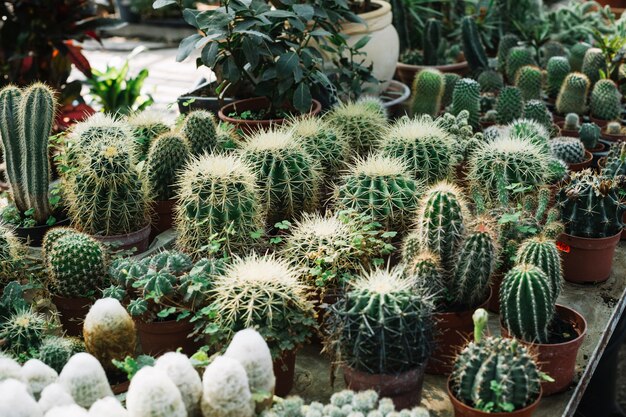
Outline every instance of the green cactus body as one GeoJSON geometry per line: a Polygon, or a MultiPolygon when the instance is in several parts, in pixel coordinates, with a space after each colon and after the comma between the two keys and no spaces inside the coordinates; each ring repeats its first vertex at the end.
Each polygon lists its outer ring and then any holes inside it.
{"type": "Polygon", "coordinates": [[[132,115],[127,118],[127,122],[133,132],[138,160],[142,161],[147,158],[152,142],[160,135],[170,132],[170,127],[165,121],[166,115],[156,111],[146,110],[132,115]]]}
{"type": "Polygon", "coordinates": [[[580,126],[579,133],[579,137],[584,146],[588,150],[595,149],[599,142],[601,131],[600,127],[594,123],[584,123],[580,126]]]}
{"type": "Polygon", "coordinates": [[[469,115],[469,124],[475,129],[479,127],[480,105],[480,87],[477,81],[468,78],[464,78],[457,81],[453,92],[452,109],[452,114],[457,115],[464,110],[468,111],[469,115]]]}
{"type": "Polygon", "coordinates": [[[375,111],[365,103],[361,102],[341,104],[325,115],[324,119],[341,132],[348,140],[355,154],[362,155],[367,155],[373,148],[386,129],[387,123],[387,118],[385,114],[379,111],[375,111]]]}
{"type": "Polygon", "coordinates": [[[413,119],[401,119],[391,127],[381,141],[378,149],[385,155],[404,160],[415,179],[424,180],[429,184],[443,179],[449,176],[454,162],[453,157],[453,138],[428,117],[421,117],[413,119]]]}
{"type": "Polygon", "coordinates": [[[498,114],[498,122],[501,124],[507,124],[522,116],[523,108],[522,92],[516,87],[507,86],[503,88],[498,97],[496,105],[496,109],[498,114]]]}
{"type": "Polygon", "coordinates": [[[191,150],[185,138],[175,133],[166,133],[155,139],[150,147],[145,167],[147,179],[154,199],[160,201],[171,200],[176,194],[173,187],[176,183],[180,172],[185,166],[191,154],[191,150]]]}
{"type": "Polygon", "coordinates": [[[586,52],[584,56],[581,72],[586,75],[589,79],[592,86],[599,81],[601,76],[601,72],[607,75],[606,61],[601,49],[597,48],[589,48],[586,52]]]}
{"type": "Polygon", "coordinates": [[[5,226],[0,224],[0,286],[4,287],[11,281],[19,279],[21,269],[23,269],[26,253],[26,249],[22,244],[11,228],[5,226]]]}
{"type": "Polygon", "coordinates": [[[188,140],[192,155],[197,156],[207,153],[211,153],[216,147],[218,142],[217,135],[217,124],[211,112],[200,110],[189,113],[184,122],[182,128],[182,132],[188,140]]]}
{"type": "Polygon", "coordinates": [[[572,71],[580,71],[582,70],[584,58],[587,50],[591,48],[590,44],[583,42],[578,42],[570,48],[569,61],[572,71]]]}
{"type": "Polygon", "coordinates": [[[610,178],[614,178],[617,176],[626,175],[626,142],[618,142],[612,145],[607,156],[606,164],[601,173],[603,177],[610,178]]]}
{"type": "Polygon", "coordinates": [[[17,357],[20,355],[29,355],[31,351],[36,351],[45,335],[54,326],[48,320],[44,314],[36,312],[31,308],[24,307],[5,318],[0,326],[0,338],[4,340],[3,350],[11,353],[17,357]]]}
{"type": "Polygon", "coordinates": [[[523,242],[516,255],[516,264],[530,264],[536,266],[545,273],[549,280],[552,299],[556,300],[560,294],[562,286],[563,278],[560,255],[558,249],[554,240],[541,236],[537,236],[529,239],[523,242]]]}
{"type": "Polygon", "coordinates": [[[73,354],[75,353],[72,348],[70,340],[67,338],[52,336],[44,339],[39,347],[37,358],[58,372],[60,372],[73,354]]]}
{"type": "Polygon", "coordinates": [[[444,109],[452,104],[453,96],[454,89],[457,82],[461,79],[460,75],[453,73],[444,73],[444,93],[443,93],[441,105],[444,109]]]}
{"type": "Polygon", "coordinates": [[[337,207],[342,208],[349,208],[369,215],[376,221],[380,222],[385,228],[395,230],[406,227],[410,222],[417,207],[418,198],[421,193],[421,184],[414,180],[409,172],[407,165],[403,160],[382,155],[372,155],[366,159],[358,160],[350,170],[342,179],[337,191],[337,207]]]}
{"type": "Polygon", "coordinates": [[[481,41],[479,32],[475,20],[473,16],[464,16],[461,22],[461,37],[463,50],[465,58],[468,62],[469,67],[473,71],[477,71],[487,69],[489,65],[486,53],[481,41]]]}
{"type": "Polygon", "coordinates": [[[22,183],[24,179],[21,174],[21,168],[24,162],[22,160],[25,153],[24,149],[25,145],[20,139],[21,131],[21,125],[19,121],[19,106],[22,96],[22,92],[18,87],[12,86],[8,86],[0,91],[0,137],[3,142],[4,157],[7,162],[6,167],[6,173],[10,182],[17,184],[12,191],[12,196],[15,203],[18,208],[28,208],[28,203],[24,188],[17,186],[22,183]]]}
{"type": "Polygon", "coordinates": [[[444,91],[444,85],[445,81],[441,72],[435,69],[424,69],[417,74],[414,80],[413,87],[413,94],[411,108],[414,115],[427,114],[435,118],[439,112],[444,91]]]}
{"type": "Polygon", "coordinates": [[[509,52],[513,47],[517,46],[520,40],[518,36],[510,33],[505,35],[501,38],[499,43],[497,52],[498,70],[500,73],[504,73],[506,69],[506,63],[508,56],[509,52]]]}
{"type": "Polygon", "coordinates": [[[557,98],[556,105],[557,112],[563,115],[570,113],[575,113],[582,116],[586,111],[586,104],[587,96],[590,86],[590,82],[587,76],[581,73],[574,72],[569,74],[564,80],[557,98]]]}
{"type": "Polygon", "coordinates": [[[532,120],[542,125],[546,129],[551,129],[553,124],[553,118],[551,113],[545,104],[542,100],[528,100],[524,105],[523,116],[525,119],[532,120]]]}
{"type": "Polygon", "coordinates": [[[531,264],[522,264],[515,267],[506,274],[502,282],[500,292],[501,318],[503,324],[513,336],[529,342],[548,343],[548,327],[555,313],[555,299],[553,298],[550,279],[539,267],[531,264]]]}
{"type": "Polygon", "coordinates": [[[511,82],[516,80],[518,70],[525,66],[532,65],[536,65],[531,50],[524,46],[515,46],[509,50],[506,62],[506,69],[507,79],[511,82]]]}
{"type": "Polygon", "coordinates": [[[568,53],[564,46],[560,42],[554,41],[547,41],[541,48],[541,63],[543,67],[546,67],[551,58],[557,57],[561,57],[567,59],[568,53]]]}
{"type": "Polygon", "coordinates": [[[604,79],[596,82],[590,96],[590,110],[593,117],[603,120],[614,120],[620,117],[621,109],[621,94],[613,81],[609,79],[604,79]]]}
{"type": "Polygon", "coordinates": [[[523,101],[534,100],[540,100],[542,92],[542,82],[543,75],[540,68],[532,65],[528,65],[520,68],[517,72],[515,83],[520,90],[523,101]]]}
{"type": "Polygon", "coordinates": [[[485,70],[479,75],[477,80],[479,84],[482,93],[497,93],[504,87],[504,83],[502,75],[498,72],[494,70],[485,70]]]}
{"type": "Polygon", "coordinates": [[[571,137],[555,137],[550,142],[550,151],[553,156],[560,159],[569,164],[573,164],[583,162],[585,159],[585,148],[580,139],[571,137]]]}
{"type": "Polygon", "coordinates": [[[546,82],[547,86],[547,93],[549,97],[556,98],[565,79],[572,70],[569,62],[567,58],[562,56],[556,56],[549,59],[547,63],[547,78],[546,82]]]}
{"type": "Polygon", "coordinates": [[[440,20],[431,18],[426,21],[423,34],[423,64],[429,66],[433,66],[438,64],[438,53],[442,36],[442,24],[440,20]]]}
{"type": "Polygon", "coordinates": [[[568,130],[577,131],[580,129],[580,117],[578,114],[574,113],[569,113],[567,114],[566,114],[564,123],[563,128],[564,130],[568,130]]]}
{"type": "Polygon", "coordinates": [[[405,273],[409,278],[413,280],[413,284],[418,292],[432,295],[434,304],[438,306],[445,296],[446,288],[444,280],[444,276],[439,257],[427,250],[421,250],[419,242],[419,235],[413,232],[413,236],[410,235],[406,237],[403,243],[403,259],[406,265],[405,273]]]}

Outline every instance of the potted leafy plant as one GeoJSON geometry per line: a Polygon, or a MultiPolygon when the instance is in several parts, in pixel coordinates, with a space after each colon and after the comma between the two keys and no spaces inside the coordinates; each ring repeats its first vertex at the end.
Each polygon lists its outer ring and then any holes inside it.
{"type": "Polygon", "coordinates": [[[329,338],[328,347],[343,365],[343,372],[347,387],[356,391],[373,389],[382,396],[392,398],[398,409],[410,408],[420,404],[425,367],[432,347],[433,329],[433,312],[432,295],[422,291],[416,291],[414,280],[406,276],[403,266],[389,270],[379,269],[365,273],[352,282],[344,298],[332,307],[332,332],[329,338]]]}

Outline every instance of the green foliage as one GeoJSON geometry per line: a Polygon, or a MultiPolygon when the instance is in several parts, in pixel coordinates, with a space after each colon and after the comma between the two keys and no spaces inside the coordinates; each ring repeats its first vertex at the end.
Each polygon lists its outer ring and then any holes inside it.
{"type": "Polygon", "coordinates": [[[365,155],[369,152],[374,149],[376,143],[385,130],[387,125],[387,118],[385,114],[379,111],[376,111],[368,106],[363,102],[352,102],[341,104],[326,114],[325,119],[332,126],[348,139],[350,145],[356,154],[361,155],[365,155]]]}
{"type": "Polygon", "coordinates": [[[587,76],[590,82],[591,86],[594,86],[596,82],[600,80],[602,74],[608,74],[605,57],[601,49],[597,48],[589,48],[585,53],[582,65],[581,72],[587,76]]]}
{"type": "Polygon", "coordinates": [[[452,104],[453,96],[454,89],[456,84],[461,78],[461,76],[455,73],[444,73],[444,92],[442,98],[441,104],[442,108],[446,108],[452,104]]]}
{"type": "Polygon", "coordinates": [[[547,63],[547,77],[546,84],[548,97],[556,98],[564,81],[568,74],[572,71],[570,63],[566,57],[560,56],[556,56],[549,59],[547,63]]]}
{"type": "Polygon", "coordinates": [[[616,84],[611,80],[607,79],[603,79],[596,82],[592,90],[590,98],[590,108],[591,116],[603,120],[614,120],[619,118],[622,109],[621,100],[621,95],[616,84]]]}
{"type": "Polygon", "coordinates": [[[579,42],[575,44],[570,48],[569,63],[572,71],[576,71],[580,72],[582,70],[584,58],[586,54],[587,50],[591,49],[591,45],[585,42],[579,42]]]}
{"type": "Polygon", "coordinates": [[[489,65],[486,53],[481,41],[475,18],[472,16],[465,16],[461,21],[461,37],[464,55],[471,70],[475,72],[489,68],[489,65]]]}
{"type": "Polygon", "coordinates": [[[555,137],[550,142],[550,150],[551,154],[569,164],[579,163],[584,161],[586,156],[585,153],[585,148],[580,139],[571,137],[555,137]]]}
{"type": "Polygon", "coordinates": [[[189,144],[192,155],[197,156],[207,153],[211,153],[216,149],[218,144],[217,131],[217,124],[214,115],[208,111],[200,110],[196,110],[188,114],[185,119],[181,130],[189,144]]]}
{"type": "Polygon", "coordinates": [[[477,80],[480,85],[481,93],[499,93],[504,86],[503,75],[494,70],[486,70],[481,72],[477,79],[477,80]]]}
{"type": "Polygon", "coordinates": [[[498,70],[499,72],[504,73],[506,69],[506,62],[510,51],[513,47],[517,46],[520,41],[519,37],[512,33],[508,33],[501,37],[498,46],[497,54],[498,70]]]}
{"type": "Polygon", "coordinates": [[[522,95],[522,99],[525,101],[532,100],[541,100],[542,90],[543,75],[540,68],[535,66],[528,65],[520,68],[517,72],[515,84],[519,89],[522,95]]]}
{"type": "Polygon", "coordinates": [[[587,96],[590,86],[590,80],[586,75],[576,72],[572,72],[566,77],[562,85],[556,101],[556,109],[559,114],[575,113],[579,115],[585,114],[586,110],[586,104],[587,96]]]}
{"type": "Polygon", "coordinates": [[[518,70],[523,67],[529,65],[536,65],[532,52],[528,47],[524,46],[513,46],[509,51],[506,61],[506,71],[507,79],[511,82],[516,80],[518,70]]]}
{"type": "Polygon", "coordinates": [[[510,86],[508,86],[503,88],[498,97],[496,105],[496,109],[498,113],[498,122],[501,124],[507,124],[522,116],[523,108],[523,103],[522,94],[519,88],[510,86]]]}
{"type": "Polygon", "coordinates": [[[589,150],[596,148],[599,142],[601,131],[600,127],[594,123],[583,123],[580,127],[579,132],[579,136],[581,141],[586,149],[589,150]]]}
{"type": "Polygon", "coordinates": [[[516,264],[530,264],[535,266],[543,271],[548,279],[551,297],[555,301],[560,294],[563,281],[563,276],[559,251],[554,240],[541,235],[525,240],[519,247],[516,257],[516,264]]]}
{"type": "Polygon", "coordinates": [[[184,168],[191,154],[189,145],[183,137],[175,133],[165,133],[157,138],[150,147],[145,166],[147,180],[151,191],[152,197],[158,201],[163,201],[172,199],[176,194],[174,186],[178,181],[178,175],[184,168]]]}
{"type": "Polygon", "coordinates": [[[552,130],[553,120],[552,113],[548,109],[545,103],[541,100],[529,100],[524,104],[523,115],[524,119],[532,120],[542,125],[545,129],[552,130]]]}
{"type": "Polygon", "coordinates": [[[436,117],[440,110],[441,106],[441,100],[443,96],[445,85],[445,81],[442,73],[435,69],[430,69],[426,68],[417,73],[413,83],[411,108],[413,115],[417,115],[426,114],[432,117],[436,117]]]}
{"type": "Polygon", "coordinates": [[[458,115],[461,111],[466,110],[469,114],[469,124],[475,129],[479,127],[480,105],[480,87],[477,81],[467,78],[462,78],[455,85],[453,93],[452,108],[451,114],[458,115]]]}

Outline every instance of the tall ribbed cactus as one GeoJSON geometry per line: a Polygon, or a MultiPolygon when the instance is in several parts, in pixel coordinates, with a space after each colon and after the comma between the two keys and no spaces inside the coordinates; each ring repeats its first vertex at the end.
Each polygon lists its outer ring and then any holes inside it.
{"type": "Polygon", "coordinates": [[[547,78],[546,82],[547,86],[547,93],[549,97],[556,98],[560,90],[562,84],[567,75],[571,72],[571,67],[567,57],[556,56],[549,59],[546,70],[547,70],[547,78]]]}
{"type": "Polygon", "coordinates": [[[175,194],[174,185],[177,181],[178,176],[185,165],[191,154],[190,148],[185,138],[178,134],[174,133],[167,133],[158,137],[152,144],[148,153],[145,167],[150,189],[155,200],[162,201],[171,199],[175,194]]]}
{"type": "Polygon", "coordinates": [[[591,48],[591,45],[585,42],[579,42],[575,44],[570,48],[569,61],[572,71],[581,71],[582,69],[584,58],[587,50],[591,48]]]}
{"type": "Polygon", "coordinates": [[[530,264],[539,268],[545,273],[549,280],[552,298],[556,300],[560,294],[563,278],[560,255],[558,249],[554,240],[541,235],[539,236],[530,238],[523,242],[516,255],[516,264],[530,264]]]}
{"type": "Polygon", "coordinates": [[[568,75],[563,82],[556,101],[556,106],[557,112],[563,115],[570,113],[575,113],[581,115],[585,114],[586,110],[586,104],[587,96],[590,86],[590,80],[585,74],[574,72],[568,75]]]}
{"type": "Polygon", "coordinates": [[[452,103],[454,89],[456,84],[461,78],[461,76],[455,73],[444,73],[444,78],[445,82],[444,91],[442,98],[441,106],[445,109],[447,107],[452,103]]]}
{"type": "Polygon", "coordinates": [[[518,36],[510,33],[505,35],[501,38],[499,43],[497,52],[498,70],[503,73],[505,72],[506,68],[506,63],[508,56],[509,52],[513,47],[517,46],[520,40],[518,36]]]}
{"type": "Polygon", "coordinates": [[[453,92],[452,107],[452,114],[457,115],[464,110],[468,111],[469,115],[469,122],[472,127],[476,129],[478,127],[480,112],[480,86],[477,81],[468,78],[464,78],[457,81],[453,92]]]}
{"type": "Polygon", "coordinates": [[[463,50],[465,58],[468,62],[469,67],[473,71],[477,71],[487,69],[489,65],[486,53],[481,41],[475,18],[472,16],[464,16],[461,22],[461,37],[463,50]]]}
{"type": "Polygon", "coordinates": [[[516,87],[508,86],[503,88],[498,97],[496,104],[496,108],[498,116],[498,123],[503,124],[507,124],[522,116],[523,108],[523,101],[521,91],[516,87]]]}
{"type": "Polygon", "coordinates": [[[413,93],[411,107],[413,115],[418,115],[425,114],[436,117],[441,107],[441,102],[445,88],[443,74],[439,71],[435,69],[430,69],[426,68],[417,73],[413,83],[413,93]]]}
{"type": "Polygon", "coordinates": [[[534,65],[536,64],[532,54],[531,50],[525,46],[515,46],[510,49],[507,57],[506,64],[506,69],[507,79],[511,82],[515,82],[518,70],[523,67],[529,65],[534,65]]]}
{"type": "Polygon", "coordinates": [[[613,178],[620,175],[626,175],[626,142],[617,142],[611,146],[609,153],[608,153],[605,167],[601,171],[602,176],[609,178],[613,178]]]}
{"type": "Polygon", "coordinates": [[[438,64],[438,54],[442,36],[442,24],[440,20],[434,18],[430,18],[426,22],[423,33],[423,45],[422,49],[423,53],[423,65],[430,66],[434,66],[438,64]]]}
{"type": "Polygon", "coordinates": [[[596,82],[592,90],[590,98],[590,110],[592,116],[605,121],[617,119],[620,116],[622,107],[621,104],[621,94],[618,89],[616,84],[611,79],[604,79],[596,82]]]}
{"type": "Polygon", "coordinates": [[[524,101],[541,99],[543,76],[541,69],[535,66],[529,65],[520,68],[517,72],[515,83],[520,90],[524,101]]]}
{"type": "Polygon", "coordinates": [[[600,139],[601,131],[600,127],[594,123],[583,123],[579,129],[579,136],[581,141],[586,149],[589,150],[596,148],[600,139]]]}
{"type": "Polygon", "coordinates": [[[52,90],[44,84],[36,83],[22,91],[13,86],[5,87],[0,93],[0,134],[5,152],[6,170],[16,208],[22,213],[30,209],[34,209],[33,218],[40,224],[45,223],[51,213],[48,197],[49,178],[50,174],[48,155],[48,138],[51,133],[57,103],[52,90]]]}
{"type": "Polygon", "coordinates": [[[598,81],[599,81],[601,76],[601,72],[607,73],[606,61],[603,53],[601,49],[597,48],[591,48],[586,51],[584,57],[581,72],[586,75],[589,79],[592,86],[598,81]]]}
{"type": "Polygon", "coordinates": [[[217,129],[215,118],[212,113],[202,110],[198,110],[192,112],[186,117],[182,127],[182,132],[186,137],[190,145],[192,155],[198,156],[203,154],[212,152],[218,144],[217,129]]]}

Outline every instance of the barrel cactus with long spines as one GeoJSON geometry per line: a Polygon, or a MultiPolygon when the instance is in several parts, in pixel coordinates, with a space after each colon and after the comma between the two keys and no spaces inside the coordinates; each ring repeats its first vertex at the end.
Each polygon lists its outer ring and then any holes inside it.
{"type": "Polygon", "coordinates": [[[430,69],[426,68],[417,73],[413,82],[411,108],[413,115],[417,115],[426,114],[434,117],[438,114],[441,107],[441,100],[443,96],[445,86],[445,82],[442,73],[435,69],[430,69]]]}
{"type": "Polygon", "coordinates": [[[387,122],[387,118],[385,114],[379,111],[373,109],[365,103],[361,102],[343,103],[325,115],[325,120],[342,133],[348,140],[355,153],[361,155],[365,155],[371,151],[386,128],[387,122]]]}
{"type": "Polygon", "coordinates": [[[504,87],[504,83],[502,75],[498,72],[494,70],[485,70],[478,76],[477,80],[479,84],[481,89],[481,93],[497,93],[504,87]]]}
{"type": "Polygon", "coordinates": [[[152,143],[157,137],[170,131],[171,129],[169,125],[166,121],[166,115],[158,111],[146,110],[129,116],[126,120],[133,132],[138,160],[142,161],[147,158],[152,143]]]}
{"type": "Polygon", "coordinates": [[[463,50],[465,58],[468,62],[469,67],[473,71],[480,71],[488,68],[489,64],[484,47],[481,42],[481,39],[475,19],[473,16],[465,16],[461,21],[461,37],[463,50]]]}
{"type": "Polygon", "coordinates": [[[31,351],[36,351],[40,345],[44,336],[54,328],[53,324],[47,319],[45,315],[36,311],[31,307],[21,307],[11,314],[4,318],[0,326],[0,337],[3,341],[3,351],[9,352],[17,357],[20,355],[29,355],[31,351]]]}
{"type": "Polygon", "coordinates": [[[207,153],[211,153],[218,146],[217,129],[217,123],[214,115],[210,112],[202,110],[197,110],[189,113],[185,119],[182,128],[182,132],[188,140],[192,155],[197,156],[207,153]]]}
{"type": "Polygon", "coordinates": [[[453,92],[452,107],[451,114],[458,115],[461,111],[466,110],[469,114],[469,124],[475,129],[479,126],[480,106],[480,86],[476,81],[469,78],[464,78],[457,81],[453,92]]]}
{"type": "Polygon", "coordinates": [[[528,47],[524,46],[516,46],[510,49],[506,61],[506,72],[507,78],[509,82],[513,82],[516,80],[517,74],[520,69],[525,66],[532,65],[536,65],[533,55],[531,51],[528,47]]]}
{"type": "Polygon", "coordinates": [[[541,99],[543,78],[542,72],[540,68],[532,65],[527,65],[520,68],[517,72],[515,80],[515,85],[519,88],[522,95],[522,99],[525,101],[532,100],[537,100],[541,99]]]}
{"type": "Polygon", "coordinates": [[[67,363],[74,353],[78,353],[75,342],[73,342],[70,338],[54,336],[49,336],[51,337],[44,338],[40,346],[39,346],[37,358],[58,372],[61,372],[66,363],[67,363]]]}
{"type": "Polygon", "coordinates": [[[579,129],[579,137],[584,146],[588,150],[595,149],[598,145],[601,134],[601,129],[597,124],[593,123],[583,123],[579,129]]]}
{"type": "Polygon", "coordinates": [[[581,72],[586,75],[589,79],[592,86],[599,81],[602,73],[607,74],[607,70],[605,56],[600,48],[590,48],[585,53],[582,65],[581,72]]]}
{"type": "Polygon", "coordinates": [[[556,98],[560,90],[562,84],[566,77],[572,70],[569,62],[567,58],[562,56],[556,56],[551,58],[550,58],[547,64],[547,93],[549,97],[556,98]]]}
{"type": "Polygon", "coordinates": [[[441,106],[445,109],[452,104],[453,96],[454,89],[456,84],[461,78],[461,76],[455,73],[444,73],[444,92],[442,98],[441,106]]]}
{"type": "Polygon", "coordinates": [[[526,240],[520,246],[516,255],[516,264],[530,264],[539,268],[545,273],[549,280],[552,298],[556,300],[560,294],[563,281],[563,275],[559,251],[554,240],[541,235],[526,240]]]}
{"type": "Polygon", "coordinates": [[[513,47],[517,46],[520,41],[519,37],[516,34],[508,33],[503,36],[500,40],[498,45],[497,56],[497,63],[498,71],[505,74],[506,68],[506,63],[508,56],[509,52],[513,47]]]}
{"type": "Polygon", "coordinates": [[[548,328],[555,313],[555,300],[551,286],[550,279],[543,270],[533,264],[521,264],[516,266],[506,274],[502,282],[500,292],[500,310],[502,323],[513,336],[529,342],[542,343],[548,343],[548,328]]]}
{"type": "Polygon", "coordinates": [[[563,82],[556,101],[556,108],[557,112],[563,115],[570,113],[575,113],[579,115],[585,114],[586,108],[587,95],[590,87],[590,82],[588,77],[582,73],[574,72],[568,75],[563,82]]]}
{"type": "Polygon", "coordinates": [[[598,81],[597,81],[592,90],[590,97],[590,111],[592,116],[605,121],[617,119],[621,113],[621,94],[618,89],[616,84],[611,79],[603,79],[598,81]]]}
{"type": "Polygon", "coordinates": [[[534,144],[542,150],[542,151],[549,152],[550,148],[549,144],[550,136],[549,131],[541,124],[529,119],[518,119],[507,125],[509,137],[515,139],[526,140],[534,144]]]}
{"type": "Polygon", "coordinates": [[[26,253],[26,249],[10,227],[0,224],[0,286],[4,287],[8,283],[18,278],[24,264],[26,253]]]}
{"type": "Polygon", "coordinates": [[[501,124],[507,124],[522,116],[523,108],[523,100],[521,91],[517,87],[507,86],[502,89],[498,97],[496,104],[496,108],[498,116],[498,122],[501,124]]]}
{"type": "Polygon", "coordinates": [[[526,119],[533,120],[541,124],[545,128],[551,130],[553,123],[553,118],[552,114],[542,100],[531,100],[524,103],[523,116],[526,119]]]}
{"type": "Polygon", "coordinates": [[[550,150],[551,154],[569,164],[574,164],[582,162],[585,160],[585,148],[580,139],[571,137],[555,137],[550,142],[550,150]]]}
{"type": "Polygon", "coordinates": [[[572,71],[582,71],[583,63],[587,50],[591,49],[591,45],[585,42],[579,42],[570,47],[569,61],[572,71]]]}
{"type": "Polygon", "coordinates": [[[404,241],[402,254],[405,265],[405,273],[413,282],[413,286],[421,293],[432,295],[435,306],[439,305],[446,297],[447,284],[444,278],[444,274],[439,257],[431,252],[420,247],[418,234],[415,232],[407,236],[404,241]]]}
{"type": "Polygon", "coordinates": [[[601,171],[601,175],[607,178],[613,178],[622,175],[626,175],[626,142],[618,142],[612,145],[607,156],[606,165],[601,171]]]}
{"type": "Polygon", "coordinates": [[[154,199],[158,201],[163,201],[172,199],[175,195],[175,191],[174,186],[177,182],[178,176],[190,157],[191,151],[186,139],[180,135],[175,133],[166,133],[155,139],[149,150],[145,167],[147,179],[154,199]]]}

